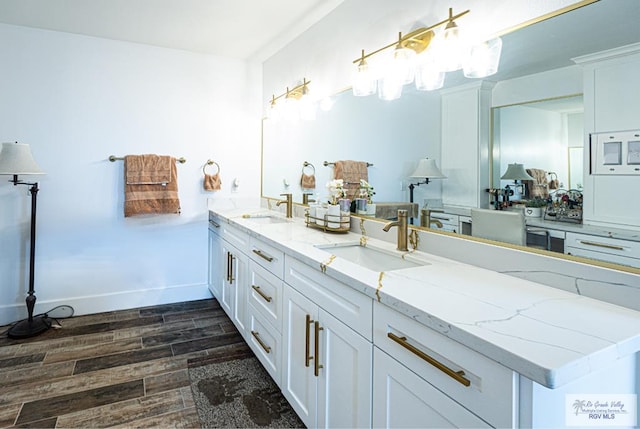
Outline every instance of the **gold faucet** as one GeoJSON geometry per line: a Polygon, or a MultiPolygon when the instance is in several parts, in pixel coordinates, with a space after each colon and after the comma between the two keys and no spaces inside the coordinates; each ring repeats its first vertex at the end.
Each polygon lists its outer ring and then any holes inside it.
{"type": "Polygon", "coordinates": [[[422,210],[421,208],[420,225],[422,227],[426,227],[430,228],[431,224],[435,224],[438,228],[442,228],[444,226],[440,220],[431,218],[431,213],[443,213],[443,210],[432,210],[424,208],[422,210]]]}
{"type": "Polygon", "coordinates": [[[311,194],[305,193],[303,193],[302,196],[302,203],[305,205],[309,205],[310,202],[316,202],[316,200],[314,199],[310,199],[311,194]]]}
{"type": "Polygon", "coordinates": [[[408,231],[407,219],[408,215],[408,211],[400,209],[397,213],[397,221],[393,221],[386,224],[383,228],[384,232],[388,232],[392,227],[396,226],[398,227],[397,234],[397,249],[401,251],[408,251],[407,243],[408,231]]]}
{"type": "Polygon", "coordinates": [[[288,218],[292,218],[292,194],[290,193],[286,193],[284,194],[280,194],[280,195],[285,197],[285,199],[284,200],[280,200],[276,202],[276,206],[280,206],[283,203],[287,204],[286,205],[286,217],[288,218]]]}

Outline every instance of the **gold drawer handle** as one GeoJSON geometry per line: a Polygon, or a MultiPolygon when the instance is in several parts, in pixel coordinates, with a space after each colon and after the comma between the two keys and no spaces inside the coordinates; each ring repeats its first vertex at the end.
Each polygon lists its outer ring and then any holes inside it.
{"type": "Polygon", "coordinates": [[[471,383],[470,380],[464,377],[464,371],[455,371],[418,349],[414,346],[407,342],[406,337],[399,337],[391,332],[386,335],[400,345],[435,367],[465,386],[469,387],[471,383]]]}
{"type": "Polygon", "coordinates": [[[318,349],[319,351],[319,332],[325,328],[320,327],[319,322],[315,320],[314,325],[315,329],[314,346],[314,374],[317,378],[319,375],[319,369],[324,367],[319,362],[318,349]]]}
{"type": "Polygon", "coordinates": [[[600,243],[591,241],[584,240],[580,240],[580,243],[585,245],[592,246],[600,247],[610,249],[622,251],[624,250],[624,247],[620,246],[613,245],[600,243]]]}
{"type": "Polygon", "coordinates": [[[210,221],[208,222],[216,228],[219,228],[220,226],[219,224],[212,220],[208,220],[210,221]]]}
{"type": "Polygon", "coordinates": [[[259,256],[269,262],[272,262],[274,258],[264,254],[261,250],[255,249],[253,249],[253,253],[257,254],[259,256]]]}
{"type": "Polygon", "coordinates": [[[306,316],[305,339],[305,366],[309,368],[310,362],[310,360],[314,358],[310,355],[310,325],[314,322],[311,318],[311,316],[307,314],[306,316]]]}
{"type": "Polygon", "coordinates": [[[270,353],[271,348],[264,343],[263,341],[260,337],[258,332],[252,330],[251,333],[252,335],[263,349],[266,353],[270,353]]]}
{"type": "Polygon", "coordinates": [[[253,285],[252,284],[252,288],[267,302],[271,302],[273,298],[267,295],[261,290],[259,286],[253,285]]]}

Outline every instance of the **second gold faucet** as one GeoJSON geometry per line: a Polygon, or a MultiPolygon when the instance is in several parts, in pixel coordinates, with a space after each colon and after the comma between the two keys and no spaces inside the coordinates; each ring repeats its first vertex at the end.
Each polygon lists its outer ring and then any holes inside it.
{"type": "Polygon", "coordinates": [[[383,231],[388,232],[392,227],[396,226],[398,227],[397,234],[397,250],[404,251],[408,251],[408,226],[407,222],[408,212],[409,211],[400,209],[397,213],[397,220],[388,223],[383,227],[383,231]]]}

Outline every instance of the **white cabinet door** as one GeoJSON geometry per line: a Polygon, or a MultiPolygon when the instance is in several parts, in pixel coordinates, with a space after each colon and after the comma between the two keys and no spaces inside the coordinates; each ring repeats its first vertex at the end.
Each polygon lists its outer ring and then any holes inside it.
{"type": "Polygon", "coordinates": [[[319,370],[318,384],[317,423],[317,428],[354,428],[371,427],[371,404],[372,344],[333,316],[321,309],[319,309],[319,350],[317,355],[322,366],[319,370]]]}
{"type": "Polygon", "coordinates": [[[224,258],[222,253],[221,238],[214,232],[210,228],[208,235],[208,252],[209,256],[208,267],[208,287],[211,292],[218,301],[221,301],[222,289],[222,284],[224,281],[224,269],[223,262],[224,258]]]}
{"type": "Polygon", "coordinates": [[[284,318],[283,341],[284,349],[283,358],[282,391],[285,397],[307,427],[316,427],[317,382],[314,373],[315,356],[314,329],[318,314],[318,307],[314,303],[292,288],[285,285],[284,298],[284,318]]]}
{"type": "Polygon", "coordinates": [[[373,410],[373,428],[487,428],[492,427],[482,420],[385,353],[374,346],[373,393],[373,400],[376,405],[373,410]]]}
{"type": "Polygon", "coordinates": [[[246,335],[247,311],[247,296],[248,266],[248,258],[239,250],[222,239],[221,244],[221,256],[224,266],[224,278],[222,282],[222,290],[220,296],[220,304],[242,334],[246,335]]]}

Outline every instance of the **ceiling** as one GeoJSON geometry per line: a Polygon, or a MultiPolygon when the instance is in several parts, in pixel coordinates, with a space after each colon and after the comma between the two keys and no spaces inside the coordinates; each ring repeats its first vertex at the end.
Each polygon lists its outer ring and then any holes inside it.
{"type": "Polygon", "coordinates": [[[46,29],[191,51],[245,60],[250,59],[265,60],[340,4],[344,0],[0,0],[0,23],[46,29]]]}

